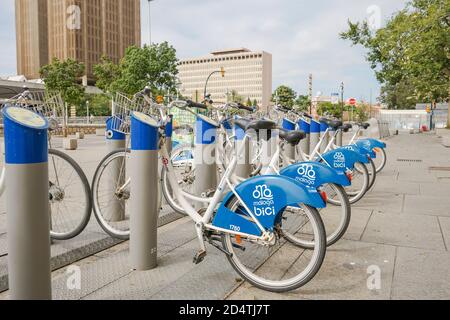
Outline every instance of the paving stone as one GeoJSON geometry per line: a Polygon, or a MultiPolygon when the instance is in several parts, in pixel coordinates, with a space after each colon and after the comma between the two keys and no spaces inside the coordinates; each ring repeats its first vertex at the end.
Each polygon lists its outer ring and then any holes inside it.
{"type": "Polygon", "coordinates": [[[431,216],[408,214],[401,214],[379,213],[375,212],[372,216],[362,237],[362,241],[392,245],[420,248],[443,251],[445,248],[437,217],[431,216]]]}
{"type": "Polygon", "coordinates": [[[450,197],[446,197],[442,196],[438,197],[434,196],[429,196],[419,195],[421,196],[406,195],[405,199],[404,210],[403,208],[404,213],[413,214],[433,215],[442,216],[450,216],[450,197]]]}
{"type": "Polygon", "coordinates": [[[446,246],[447,251],[450,251],[450,217],[438,217],[442,231],[444,239],[446,246]]]}
{"type": "Polygon", "coordinates": [[[403,248],[398,248],[392,290],[392,299],[415,299],[438,300],[436,299],[446,300],[450,299],[450,278],[449,273],[450,257],[450,253],[446,253],[414,248],[403,248]]]}
{"type": "Polygon", "coordinates": [[[366,194],[362,200],[352,206],[354,208],[369,210],[373,210],[376,212],[380,212],[401,213],[402,211],[404,199],[404,195],[393,194],[391,193],[386,193],[382,191],[377,190],[373,190],[366,194]]]}
{"type": "Polygon", "coordinates": [[[450,183],[420,183],[419,185],[420,191],[420,195],[431,196],[448,196],[450,193],[450,183]]]}
{"type": "MultiPolygon", "coordinates": [[[[325,299],[388,299],[390,295],[392,275],[394,266],[395,254],[395,247],[355,241],[342,240],[334,246],[328,249],[326,257],[321,269],[314,279],[303,287],[293,292],[278,294],[281,299],[293,299],[297,300],[306,299],[312,299],[316,300],[325,299]],[[380,290],[369,290],[367,284],[369,276],[368,271],[368,267],[377,266],[381,272],[381,286],[380,290]]],[[[251,287],[246,283],[233,292],[227,299],[251,299],[258,300],[267,298],[267,293],[261,290],[251,287]],[[247,293],[248,288],[252,289],[247,293]]],[[[274,298],[273,294],[268,297],[274,298]]]]}

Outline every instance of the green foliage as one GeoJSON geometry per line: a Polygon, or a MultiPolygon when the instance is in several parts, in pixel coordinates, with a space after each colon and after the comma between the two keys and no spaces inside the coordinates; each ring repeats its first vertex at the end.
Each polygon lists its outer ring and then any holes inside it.
{"type": "Polygon", "coordinates": [[[45,87],[48,92],[59,92],[64,100],[66,102],[70,105],[78,105],[83,100],[84,94],[84,87],[79,82],[84,73],[85,68],[83,64],[71,59],[68,59],[64,61],[54,58],[50,64],[43,66],[40,70],[40,74],[45,83],[45,87]]]}
{"type": "Polygon", "coordinates": [[[291,88],[287,86],[283,85],[280,85],[275,91],[272,96],[272,102],[277,103],[285,107],[292,108],[294,107],[295,101],[297,97],[297,93],[291,88]]]}
{"type": "Polygon", "coordinates": [[[251,107],[252,106],[252,102],[250,98],[248,97],[246,102],[246,106],[251,107]]]}
{"type": "Polygon", "coordinates": [[[416,104],[418,101],[416,98],[412,89],[412,86],[402,81],[396,84],[392,84],[386,83],[381,89],[381,94],[379,99],[381,103],[388,105],[392,109],[415,109],[416,104]]]}
{"type": "Polygon", "coordinates": [[[93,95],[86,95],[84,100],[77,108],[77,116],[87,116],[87,104],[89,101],[89,114],[95,116],[111,116],[111,99],[108,95],[104,94],[97,94],[93,95]]]}
{"type": "Polygon", "coordinates": [[[121,74],[119,65],[113,63],[113,62],[110,58],[106,56],[102,56],[101,63],[94,66],[94,74],[97,80],[95,85],[100,89],[106,92],[110,91],[113,83],[119,78],[121,74]]]}
{"type": "Polygon", "coordinates": [[[258,104],[256,99],[254,99],[253,102],[252,106],[255,106],[255,108],[258,104]]]}
{"type": "Polygon", "coordinates": [[[243,103],[244,101],[244,97],[239,94],[236,90],[232,90],[228,95],[229,99],[230,102],[239,103],[243,103]]]}
{"type": "Polygon", "coordinates": [[[295,103],[295,109],[299,110],[300,111],[308,111],[310,107],[311,103],[311,102],[308,96],[306,95],[299,95],[296,100],[295,103]]]}
{"type": "Polygon", "coordinates": [[[106,58],[102,59],[102,63],[94,67],[94,73],[97,79],[97,86],[103,90],[113,94],[118,91],[130,95],[140,91],[146,86],[150,86],[154,95],[163,95],[168,92],[172,93],[176,93],[176,76],[178,73],[177,65],[176,50],[166,42],[142,47],[132,46],[127,49],[124,58],[120,61],[119,65],[115,65],[110,59],[106,58]]]}
{"type": "Polygon", "coordinates": [[[335,105],[330,102],[319,102],[318,105],[317,109],[317,113],[321,116],[329,116],[337,118],[341,118],[342,114],[342,105],[335,105]]]}
{"type": "Polygon", "coordinates": [[[384,27],[375,32],[371,31],[367,22],[361,22],[353,23],[349,21],[349,29],[341,34],[341,38],[350,40],[354,45],[362,45],[368,50],[367,59],[375,71],[377,78],[383,85],[384,99],[390,108],[407,108],[416,100],[427,102],[446,100],[449,96],[450,80],[450,0],[411,0],[406,7],[391,18],[384,27]]]}

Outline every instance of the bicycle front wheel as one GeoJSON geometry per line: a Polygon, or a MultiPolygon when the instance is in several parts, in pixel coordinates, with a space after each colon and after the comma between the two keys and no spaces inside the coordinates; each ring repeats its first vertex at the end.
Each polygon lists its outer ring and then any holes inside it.
{"type": "Polygon", "coordinates": [[[126,184],[129,178],[126,171],[126,163],[129,163],[130,149],[118,149],[107,155],[99,164],[94,175],[92,186],[92,194],[94,214],[99,224],[106,233],[115,238],[124,240],[128,240],[130,235],[130,228],[129,224],[130,212],[129,204],[130,192],[130,186],[126,184]]]}
{"type": "MultiPolygon", "coordinates": [[[[326,236],[324,226],[319,214],[316,209],[302,204],[304,215],[302,221],[285,227],[284,215],[274,231],[275,238],[270,245],[257,243],[225,233],[222,238],[224,249],[230,253],[227,257],[230,263],[239,275],[253,285],[263,290],[275,292],[284,292],[294,290],[308,283],[318,272],[324,260],[326,249],[326,236]],[[289,228],[289,234],[296,236],[302,234],[302,239],[307,239],[313,244],[312,249],[300,248],[284,238],[283,231],[289,228]]],[[[233,199],[227,206],[231,211],[236,212],[243,210],[237,199],[233,199]]]]}
{"type": "Polygon", "coordinates": [[[89,183],[82,169],[71,157],[64,153],[53,149],[49,149],[49,199],[51,226],[50,235],[53,240],[67,240],[75,237],[81,233],[89,222],[92,208],[92,204],[89,183]]]}

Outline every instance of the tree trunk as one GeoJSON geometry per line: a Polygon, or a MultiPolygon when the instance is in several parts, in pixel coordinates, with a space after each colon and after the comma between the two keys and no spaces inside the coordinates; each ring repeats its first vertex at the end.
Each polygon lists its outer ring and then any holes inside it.
{"type": "Polygon", "coordinates": [[[448,113],[447,124],[447,128],[450,129],[450,86],[449,88],[448,103],[448,113]]]}

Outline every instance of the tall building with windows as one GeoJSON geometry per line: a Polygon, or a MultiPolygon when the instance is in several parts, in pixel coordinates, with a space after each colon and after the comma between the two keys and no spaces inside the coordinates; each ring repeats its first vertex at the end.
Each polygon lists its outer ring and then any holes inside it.
{"type": "Polygon", "coordinates": [[[205,83],[208,77],[212,72],[220,70],[223,67],[225,71],[225,77],[221,77],[220,73],[213,75],[208,82],[207,91],[211,96],[214,102],[223,103],[227,101],[227,98],[233,90],[246,101],[249,100],[253,103],[255,100],[260,107],[267,108],[270,103],[272,91],[272,54],[263,51],[253,52],[245,48],[216,51],[207,56],[181,60],[178,66],[180,82],[182,82],[183,94],[199,101],[203,99],[205,83]]]}
{"type": "Polygon", "coordinates": [[[140,12],[140,0],[16,0],[16,20],[17,46],[25,48],[18,53],[17,61],[25,60],[30,56],[32,61],[40,61],[29,68],[22,68],[23,64],[18,63],[18,73],[23,74],[28,78],[36,78],[40,67],[55,57],[61,60],[71,58],[84,63],[86,68],[86,75],[89,82],[93,82],[93,66],[100,62],[102,55],[107,55],[116,63],[122,58],[127,47],[134,45],[140,46],[141,41],[140,12]],[[32,27],[27,29],[20,27],[35,24],[35,19],[43,23],[40,29],[32,27]],[[42,59],[38,60],[34,57],[37,47],[42,47],[42,59]],[[31,45],[24,45],[24,43],[31,43],[31,45]],[[39,3],[38,7],[35,3],[39,3]]]}
{"type": "Polygon", "coordinates": [[[19,75],[24,75],[30,79],[35,79],[39,78],[39,68],[49,62],[48,39],[47,0],[15,0],[16,31],[17,71],[19,75]]]}

